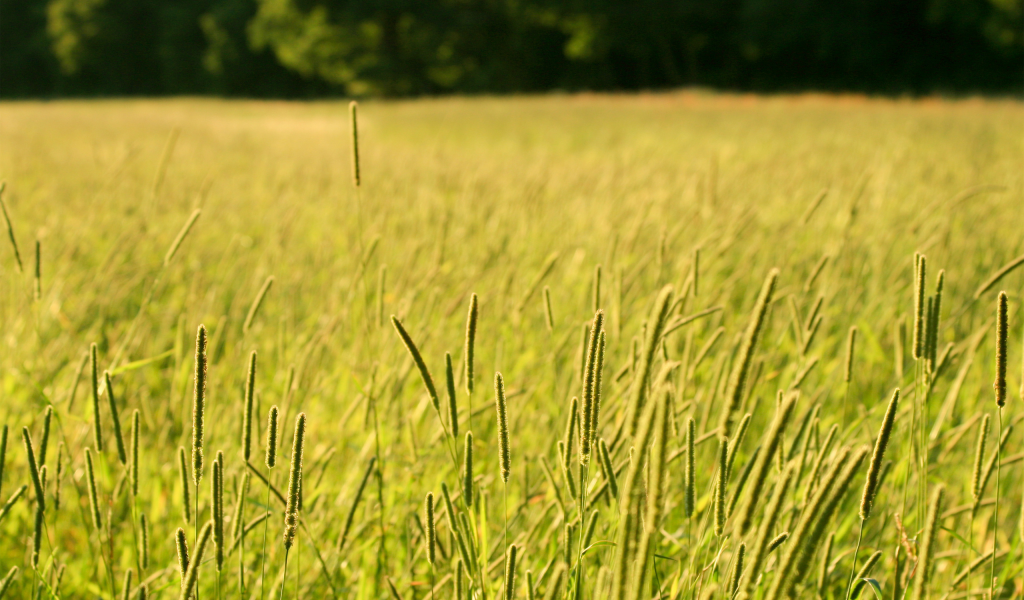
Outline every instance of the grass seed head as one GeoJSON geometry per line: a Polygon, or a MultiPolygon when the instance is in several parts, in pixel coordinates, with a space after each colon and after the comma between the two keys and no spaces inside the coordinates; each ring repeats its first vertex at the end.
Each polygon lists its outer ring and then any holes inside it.
{"type": "Polygon", "coordinates": [[[995,398],[997,406],[1001,408],[1006,404],[1006,380],[1008,333],[1008,300],[1006,292],[1000,292],[997,301],[997,315],[996,374],[993,386],[995,391],[995,398]]]}
{"type": "Polygon", "coordinates": [[[296,419],[294,433],[289,475],[289,482],[285,518],[284,546],[290,548],[294,540],[298,523],[299,498],[302,481],[302,466],[306,417],[305,413],[300,413],[296,419]]]}
{"type": "Polygon", "coordinates": [[[184,447],[179,447],[179,467],[182,490],[182,500],[183,516],[186,523],[191,522],[191,507],[188,472],[186,455],[184,447]]]}
{"type": "Polygon", "coordinates": [[[203,476],[203,465],[204,426],[207,373],[207,332],[204,325],[200,325],[197,331],[195,355],[192,427],[192,474],[194,483],[197,487],[203,476]]]}
{"type": "Polygon", "coordinates": [[[473,502],[473,435],[471,431],[466,433],[464,445],[463,482],[463,498],[467,507],[472,506],[473,502]]]}
{"type": "Polygon", "coordinates": [[[503,380],[501,373],[496,373],[494,382],[496,402],[498,433],[500,469],[501,478],[503,483],[507,484],[510,473],[510,463],[509,434],[507,414],[507,404],[503,380]]]}
{"type": "Polygon", "coordinates": [[[466,387],[467,393],[471,395],[473,393],[474,381],[475,352],[475,341],[477,329],[478,313],[478,298],[476,293],[473,293],[470,298],[465,334],[464,357],[465,365],[466,387]]]}
{"type": "Polygon", "coordinates": [[[862,495],[859,514],[862,520],[866,520],[870,515],[877,489],[878,484],[885,453],[894,424],[896,415],[898,411],[900,389],[895,389],[891,398],[875,443],[862,495]]]}
{"type": "Polygon", "coordinates": [[[434,498],[432,493],[428,492],[425,499],[426,542],[427,550],[427,559],[429,564],[434,565],[436,556],[436,530],[434,512],[434,498]]]}
{"type": "Polygon", "coordinates": [[[93,412],[93,436],[94,442],[97,452],[103,452],[102,423],[100,413],[100,385],[97,354],[97,344],[91,343],[89,352],[90,360],[91,385],[93,412]]]}
{"type": "Polygon", "coordinates": [[[278,429],[279,409],[275,404],[269,409],[266,442],[265,463],[268,468],[273,468],[276,466],[277,448],[278,429]]]}
{"type": "Polygon", "coordinates": [[[257,353],[254,349],[250,355],[245,390],[242,435],[243,456],[245,461],[249,461],[251,453],[252,431],[252,418],[254,399],[256,371],[257,367],[257,353]]]}
{"type": "Polygon", "coordinates": [[[448,399],[448,415],[452,438],[457,439],[459,435],[458,426],[458,413],[455,383],[451,353],[445,352],[446,383],[448,399]]]}

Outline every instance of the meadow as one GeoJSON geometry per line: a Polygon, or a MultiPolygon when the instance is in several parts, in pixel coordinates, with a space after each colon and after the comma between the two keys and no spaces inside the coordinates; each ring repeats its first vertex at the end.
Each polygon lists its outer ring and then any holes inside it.
{"type": "Polygon", "coordinates": [[[5,219],[0,244],[0,598],[129,598],[544,599],[1021,598],[1024,593],[1024,312],[1024,105],[1014,100],[905,100],[805,95],[764,97],[682,93],[365,101],[358,108],[358,186],[354,185],[352,121],[348,102],[285,103],[187,99],[0,103],[0,176],[5,219]],[[267,451],[270,413],[276,417],[272,462],[267,451]]]}

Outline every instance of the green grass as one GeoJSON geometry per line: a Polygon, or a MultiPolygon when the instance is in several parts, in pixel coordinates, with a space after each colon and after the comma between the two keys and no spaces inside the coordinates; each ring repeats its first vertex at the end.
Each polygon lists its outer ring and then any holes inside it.
{"type": "MultiPolygon", "coordinates": [[[[29,563],[35,513],[32,485],[0,523],[0,576],[19,566],[7,598],[30,598],[33,584],[64,568],[60,597],[111,596],[131,567],[153,598],[177,598],[180,582],[173,534],[182,526],[194,553],[196,523],[183,522],[177,447],[191,445],[193,350],[199,323],[210,329],[205,451],[207,464],[221,450],[230,513],[244,472],[241,429],[249,352],[258,351],[252,464],[262,476],[267,410],[280,405],[279,465],[269,473],[275,488],[285,494],[294,418],[307,414],[300,530],[288,558],[287,598],[387,598],[392,584],[405,599],[429,597],[431,576],[420,519],[425,494],[461,490],[462,436],[472,430],[478,502],[469,511],[457,491],[452,499],[490,569],[468,568],[465,585],[501,597],[505,520],[492,380],[501,371],[507,393],[511,472],[507,489],[507,543],[518,546],[516,598],[525,598],[529,570],[542,598],[567,556],[572,578],[580,548],[565,548],[564,524],[580,520],[557,456],[572,396],[582,396],[580,330],[593,320],[593,276],[599,263],[607,345],[597,437],[613,443],[631,393],[630,353],[663,285],[685,290],[696,246],[701,248],[699,295],[674,308],[680,316],[721,308],[668,334],[664,351],[685,366],[721,325],[726,331],[687,380],[681,367],[670,374],[665,502],[643,579],[669,598],[721,598],[741,541],[750,549],[783,465],[772,457],[749,535],[740,540],[731,515],[721,539],[711,534],[718,424],[732,358],[769,269],[781,270],[734,422],[754,413],[728,479],[730,498],[775,415],[775,399],[810,363],[781,447],[797,469],[770,540],[798,523],[818,445],[833,424],[840,425],[833,451],[873,444],[894,387],[902,388],[900,410],[856,568],[877,549],[885,553],[869,574],[890,598],[895,583],[898,512],[914,553],[932,491],[944,482],[946,510],[969,506],[939,522],[931,552],[930,597],[939,599],[968,564],[997,545],[996,573],[1009,599],[1024,591],[1021,521],[1023,435],[1016,426],[1003,449],[998,516],[985,501],[972,519],[971,477],[976,426],[983,413],[997,420],[994,396],[996,295],[1009,293],[1009,400],[1003,412],[1004,432],[1024,415],[1020,397],[1024,266],[973,301],[979,284],[1024,251],[1024,105],[1008,101],[880,100],[807,96],[765,98],[682,94],[455,99],[363,103],[360,107],[361,188],[351,186],[348,104],[170,100],[0,104],[0,179],[25,270],[20,273],[9,240],[0,241],[0,422],[10,426],[0,502],[31,481],[20,429],[27,425],[37,445],[47,405],[55,410],[46,459],[48,500],[38,574],[29,563]],[[90,511],[83,449],[94,446],[88,366],[74,382],[92,342],[98,345],[99,368],[110,370],[123,425],[141,410],[139,493],[133,509],[114,441],[109,404],[103,396],[104,452],[93,451],[104,532],[94,531],[90,511]],[[955,344],[925,407],[919,407],[911,348],[915,250],[928,256],[928,294],[940,269],[946,272],[938,347],[955,344]],[[444,353],[452,352],[461,439],[448,440],[411,357],[387,317],[396,314],[423,355],[447,414],[444,353]],[[466,309],[473,292],[480,296],[474,394],[468,398],[462,367],[466,309]],[[683,517],[686,418],[696,419],[696,509],[692,521],[683,517]],[[926,436],[944,414],[927,458],[927,486],[912,452],[912,418],[919,409],[926,436]],[[370,478],[341,553],[338,540],[370,459],[379,454],[380,476],[370,478]],[[135,518],[148,520],[149,568],[138,574],[135,518]],[[203,212],[166,268],[163,257],[195,208],[203,212]],[[822,323],[803,354],[805,320],[820,294],[822,323]],[[797,433],[815,403],[822,404],[806,455],[797,433]],[[855,324],[858,336],[849,391],[844,380],[848,329],[855,324]],[[59,443],[67,444],[59,509],[52,500],[59,443]],[[908,325],[898,381],[893,332],[899,318],[908,325]],[[34,241],[41,241],[41,299],[34,300],[34,241]],[[247,331],[242,325],[269,276],[275,278],[247,331]],[[803,284],[826,252],[831,259],[808,291],[803,284]],[[973,354],[955,402],[939,410],[973,354]],[[378,318],[378,280],[387,264],[382,320],[378,318]],[[546,326],[543,286],[549,286],[554,330],[546,326]],[[809,205],[824,187],[829,194],[804,223],[809,205]],[[554,269],[539,283],[536,279],[554,252],[554,269]]],[[[246,502],[247,521],[273,510],[264,557],[261,523],[245,535],[246,594],[259,599],[261,560],[266,558],[266,594],[281,594],[283,507],[254,475],[246,502]]],[[[852,483],[809,551],[817,575],[824,536],[836,532],[825,598],[844,599],[857,539],[865,464],[852,483]]],[[[618,503],[592,495],[604,483],[603,466],[590,464],[588,509],[599,510],[593,548],[583,556],[583,598],[607,598],[617,551],[618,503]]],[[[437,502],[437,598],[450,598],[458,551],[443,502],[437,502]]],[[[792,539],[763,560],[764,574],[750,598],[764,597],[792,539]]],[[[238,597],[238,555],[232,554],[220,579],[223,597],[238,597]]],[[[992,566],[986,561],[951,592],[983,591],[992,566]]],[[[217,570],[210,561],[200,574],[201,599],[216,599],[217,570]]],[[[664,401],[661,351],[655,353],[649,402],[664,401]]],[[[209,467],[198,490],[199,527],[210,518],[209,467]]],[[[629,439],[609,447],[616,469],[628,461],[629,439]]],[[[813,597],[817,576],[795,582],[797,597],[813,597]]],[[[900,551],[903,589],[914,579],[906,548],[900,551]]],[[[578,472],[576,439],[568,471],[578,472]]],[[[994,498],[994,471],[983,498],[994,498]]]]}

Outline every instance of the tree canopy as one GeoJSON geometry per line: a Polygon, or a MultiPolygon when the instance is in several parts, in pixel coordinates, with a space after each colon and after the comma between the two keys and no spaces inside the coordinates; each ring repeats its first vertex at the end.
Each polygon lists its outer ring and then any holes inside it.
{"type": "Polygon", "coordinates": [[[284,97],[336,95],[410,96],[423,94],[581,90],[625,90],[691,86],[760,91],[816,89],[889,93],[976,92],[1019,93],[1024,59],[1024,0],[547,0],[105,0],[0,0],[0,95],[7,97],[80,95],[191,94],[284,97]]]}

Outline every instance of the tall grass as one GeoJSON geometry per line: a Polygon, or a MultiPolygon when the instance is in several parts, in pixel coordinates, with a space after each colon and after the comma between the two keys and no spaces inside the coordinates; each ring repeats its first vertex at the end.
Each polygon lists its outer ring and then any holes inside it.
{"type": "Polygon", "coordinates": [[[1008,392],[1022,382],[1009,366],[1020,350],[1019,139],[1024,113],[1016,103],[741,98],[670,95],[366,102],[346,115],[344,104],[165,102],[1,104],[7,152],[0,152],[7,239],[0,248],[0,386],[2,431],[22,432],[20,444],[0,436],[0,573],[7,598],[149,597],[264,597],[315,598],[488,598],[731,600],[978,597],[1021,589],[1021,418],[1008,392]],[[476,402],[481,373],[495,373],[494,404],[476,402]],[[91,402],[73,403],[78,385],[91,387],[91,402]],[[169,128],[178,132],[175,153],[166,152],[169,128]],[[278,431],[299,418],[302,434],[278,431]],[[246,539],[261,525],[268,543],[246,539]],[[253,422],[268,413],[268,431],[253,422]]]}

